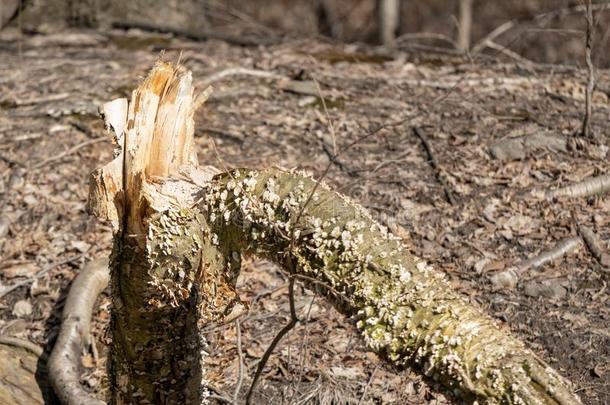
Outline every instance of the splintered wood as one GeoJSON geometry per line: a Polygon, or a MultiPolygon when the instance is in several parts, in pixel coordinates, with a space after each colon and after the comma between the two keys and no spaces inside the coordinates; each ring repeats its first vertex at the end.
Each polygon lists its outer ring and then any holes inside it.
{"type": "MultiPolygon", "coordinates": [[[[107,128],[113,131],[116,146],[114,160],[91,174],[89,208],[96,217],[109,222],[116,234],[125,227],[130,233],[138,233],[144,230],[142,222],[145,208],[163,201],[162,205],[171,204],[171,200],[186,198],[191,195],[188,183],[202,184],[210,175],[193,169],[197,166],[197,159],[193,150],[194,112],[209,97],[209,89],[194,99],[191,73],[183,67],[164,62],[158,62],[149,75],[133,93],[129,103],[124,97],[105,104],[102,108],[107,128]],[[165,193],[163,198],[147,198],[147,194],[155,191],[149,186],[156,182],[162,183],[165,177],[179,177],[190,180],[169,187],[171,196],[165,193]]],[[[185,201],[175,201],[180,204],[185,201]]]]}

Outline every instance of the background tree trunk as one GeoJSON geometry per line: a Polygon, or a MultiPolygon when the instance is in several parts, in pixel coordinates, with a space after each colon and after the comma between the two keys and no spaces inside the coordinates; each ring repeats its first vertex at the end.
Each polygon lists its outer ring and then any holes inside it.
{"type": "Polygon", "coordinates": [[[471,35],[472,27],[472,18],[473,0],[459,0],[458,40],[457,42],[459,50],[463,52],[467,52],[470,48],[471,35]]]}
{"type": "Polygon", "coordinates": [[[0,30],[8,23],[18,10],[20,4],[20,0],[0,0],[0,30]]]}
{"type": "Polygon", "coordinates": [[[391,44],[394,42],[399,25],[400,17],[400,0],[378,0],[378,14],[379,36],[380,42],[385,45],[391,44]]]}

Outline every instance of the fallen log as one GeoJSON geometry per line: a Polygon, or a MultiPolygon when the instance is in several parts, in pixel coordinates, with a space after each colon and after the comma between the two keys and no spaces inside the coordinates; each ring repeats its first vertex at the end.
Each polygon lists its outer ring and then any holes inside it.
{"type": "Polygon", "coordinates": [[[304,173],[275,169],[263,170],[241,169],[218,174],[216,169],[198,167],[192,153],[194,111],[206,98],[195,97],[190,72],[180,66],[159,62],[133,95],[130,103],[123,99],[105,105],[107,124],[114,130],[118,147],[115,160],[92,175],[90,207],[99,217],[113,224],[115,240],[111,263],[112,302],[110,378],[112,403],[200,403],[206,399],[205,363],[206,345],[198,332],[211,323],[222,322],[237,302],[235,285],[244,253],[268,257],[306,279],[318,280],[332,287],[329,298],[344,312],[359,319],[357,324],[370,348],[397,366],[413,365],[451,389],[460,399],[493,403],[580,404],[570,384],[519,341],[499,329],[493,321],[451,289],[443,274],[411,255],[401,241],[373,220],[363,208],[304,173]],[[333,296],[334,289],[342,298],[333,296]]]}

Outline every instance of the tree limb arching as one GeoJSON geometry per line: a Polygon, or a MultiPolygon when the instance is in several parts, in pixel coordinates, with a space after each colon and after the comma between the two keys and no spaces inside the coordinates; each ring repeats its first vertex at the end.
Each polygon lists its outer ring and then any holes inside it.
{"type": "Polygon", "coordinates": [[[105,106],[107,123],[115,130],[119,147],[115,160],[95,173],[92,179],[91,209],[114,225],[115,235],[111,276],[113,302],[110,377],[113,403],[199,403],[205,399],[205,345],[198,332],[211,323],[224,321],[237,301],[235,286],[242,254],[257,254],[283,264],[288,260],[295,264],[292,272],[331,285],[329,297],[339,309],[358,318],[358,326],[370,348],[398,366],[415,365],[427,375],[445,384],[462,399],[501,403],[579,404],[570,384],[516,339],[499,330],[489,318],[450,289],[442,274],[411,255],[399,239],[377,224],[363,208],[306,175],[278,169],[261,170],[241,169],[211,176],[215,170],[202,171],[191,156],[194,111],[199,103],[194,95],[190,72],[180,66],[159,62],[133,95],[131,103],[118,100],[105,106]]]}

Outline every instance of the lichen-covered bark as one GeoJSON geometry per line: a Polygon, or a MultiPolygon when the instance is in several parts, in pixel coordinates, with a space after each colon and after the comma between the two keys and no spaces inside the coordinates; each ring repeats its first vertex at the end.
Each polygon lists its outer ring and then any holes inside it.
{"type": "Polygon", "coordinates": [[[201,366],[205,351],[199,333],[199,323],[209,323],[221,317],[234,301],[234,286],[224,277],[225,269],[231,269],[223,253],[211,244],[205,234],[207,226],[196,210],[170,210],[150,217],[146,236],[131,238],[125,237],[117,242],[114,249],[111,279],[113,304],[112,325],[113,338],[111,348],[111,379],[114,389],[112,403],[171,404],[200,404],[206,395],[201,366]]]}
{"type": "Polygon", "coordinates": [[[265,171],[237,170],[218,176],[207,189],[202,207],[212,228],[211,241],[233,257],[245,251],[267,257],[283,264],[289,254],[298,265],[298,272],[323,281],[348,299],[347,306],[343,299],[335,301],[347,312],[354,315],[368,345],[396,365],[415,365],[427,375],[444,384],[465,400],[490,403],[529,404],[580,404],[569,383],[515,338],[499,330],[493,321],[452,291],[444,276],[410,254],[399,240],[378,224],[360,207],[345,197],[330,191],[307,176],[274,169],[265,171]]]}

